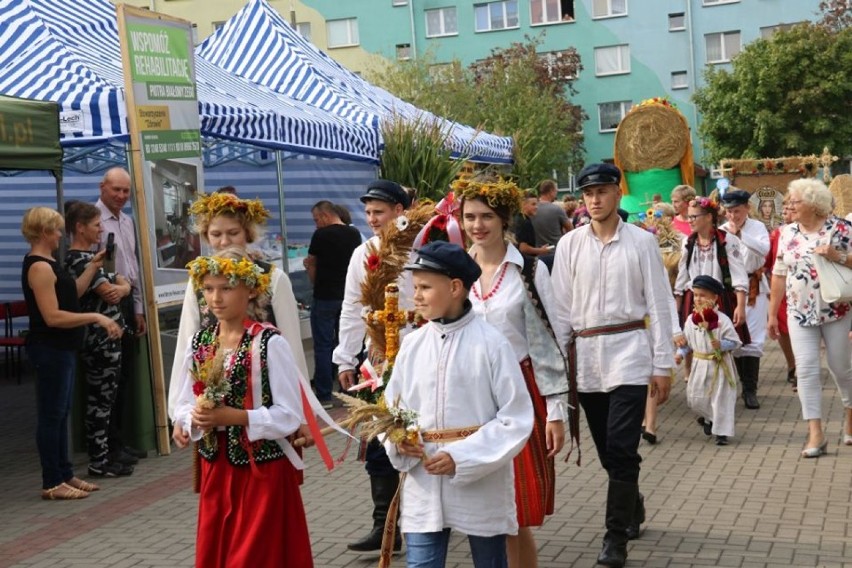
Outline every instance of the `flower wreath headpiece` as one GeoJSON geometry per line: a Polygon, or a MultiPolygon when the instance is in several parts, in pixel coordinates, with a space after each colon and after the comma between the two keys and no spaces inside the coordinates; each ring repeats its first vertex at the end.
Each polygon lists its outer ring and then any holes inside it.
{"type": "Polygon", "coordinates": [[[240,282],[244,284],[250,289],[262,295],[268,292],[270,285],[270,275],[264,272],[262,268],[250,260],[245,258],[238,261],[229,258],[201,256],[187,264],[191,281],[196,291],[201,289],[204,277],[208,275],[225,276],[231,286],[235,286],[240,282]]]}
{"type": "Polygon", "coordinates": [[[508,208],[511,216],[521,210],[523,194],[515,182],[498,176],[495,181],[476,181],[470,178],[460,178],[453,181],[450,186],[455,196],[462,199],[483,198],[491,208],[504,207],[508,208]]]}
{"type": "Polygon", "coordinates": [[[262,225],[270,218],[270,214],[260,199],[242,199],[232,194],[222,192],[209,194],[200,194],[197,200],[190,206],[190,214],[197,216],[204,217],[209,220],[223,213],[235,214],[240,213],[244,215],[247,222],[257,225],[262,225]]]}
{"type": "Polygon", "coordinates": [[[719,206],[718,202],[708,197],[703,196],[697,197],[691,201],[689,205],[693,207],[698,207],[704,209],[711,209],[718,210],[719,206]]]}

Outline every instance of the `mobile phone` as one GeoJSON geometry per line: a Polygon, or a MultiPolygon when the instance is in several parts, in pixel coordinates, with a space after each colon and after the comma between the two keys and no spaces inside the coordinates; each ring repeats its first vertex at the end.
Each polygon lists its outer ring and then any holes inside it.
{"type": "Polygon", "coordinates": [[[105,260],[110,261],[114,260],[115,248],[115,242],[114,244],[115,234],[111,232],[107,236],[106,251],[105,260]]]}

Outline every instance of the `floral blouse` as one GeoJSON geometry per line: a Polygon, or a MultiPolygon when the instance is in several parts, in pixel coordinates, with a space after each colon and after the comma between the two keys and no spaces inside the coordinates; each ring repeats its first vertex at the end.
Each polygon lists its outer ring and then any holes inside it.
{"type": "Polygon", "coordinates": [[[813,258],[814,247],[825,244],[831,233],[831,246],[842,251],[849,253],[852,246],[852,223],[831,215],[817,233],[805,233],[800,230],[798,223],[792,223],[783,227],[779,239],[776,262],[773,268],[773,275],[786,276],[786,296],[789,316],[794,318],[804,327],[817,326],[843,318],[850,310],[850,302],[838,302],[828,303],[823,300],[819,291],[818,275],[813,258]]]}

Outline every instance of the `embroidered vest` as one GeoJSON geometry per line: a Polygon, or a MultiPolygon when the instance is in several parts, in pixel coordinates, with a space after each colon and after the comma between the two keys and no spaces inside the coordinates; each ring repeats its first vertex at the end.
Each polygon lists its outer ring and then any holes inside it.
{"type": "MultiPolygon", "coordinates": [[[[272,440],[261,440],[249,442],[244,426],[227,426],[225,430],[226,436],[226,453],[229,463],[235,466],[247,466],[252,460],[257,464],[279,459],[286,455],[279,444],[272,440]]],[[[231,385],[230,393],[226,396],[225,401],[228,406],[244,409],[251,370],[252,346],[254,335],[247,329],[234,356],[233,363],[228,379],[231,385]]],[[[258,331],[261,335],[260,345],[261,369],[261,405],[268,408],[273,403],[269,381],[266,351],[270,337],[279,333],[275,328],[262,328],[258,331]]],[[[219,326],[205,328],[196,333],[192,340],[193,358],[193,369],[201,364],[204,357],[211,357],[215,355],[210,348],[215,344],[219,326]]],[[[217,436],[213,432],[204,436],[198,446],[200,455],[209,461],[214,461],[219,451],[217,436]]],[[[255,376],[251,380],[259,380],[255,376]]]]}

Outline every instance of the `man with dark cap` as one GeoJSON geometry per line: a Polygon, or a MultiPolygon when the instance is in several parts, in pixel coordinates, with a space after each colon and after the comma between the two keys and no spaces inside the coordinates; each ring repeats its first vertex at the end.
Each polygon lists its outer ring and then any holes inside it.
{"type": "Polygon", "coordinates": [[[474,566],[507,567],[506,534],[517,534],[518,524],[514,494],[513,459],[525,444],[533,428],[533,406],[511,346],[501,332],[475,315],[467,295],[482,271],[470,255],[458,245],[437,241],[418,250],[419,258],[404,268],[413,272],[414,298],[419,314],[431,321],[405,338],[395,362],[392,377],[384,394],[387,401],[402,400],[401,406],[417,412],[422,444],[384,442],[392,463],[407,475],[401,494],[403,503],[401,525],[406,538],[408,566],[444,567],[451,530],[468,534],[474,566]]]}
{"type": "MultiPolygon", "coordinates": [[[[352,254],[347,270],[339,326],[338,346],[333,351],[332,359],[339,369],[338,379],[343,389],[347,389],[357,382],[355,370],[365,341],[366,325],[362,317],[361,286],[367,275],[366,262],[370,245],[377,250],[380,244],[378,234],[387,224],[396,220],[411,204],[410,198],[403,188],[395,182],[381,179],[370,183],[365,194],[360,199],[364,205],[368,223],[375,235],[357,247],[352,254]]],[[[399,484],[399,477],[380,443],[375,440],[367,446],[365,467],[370,477],[371,494],[374,505],[372,530],[363,538],[347,546],[351,550],[359,552],[375,551],[380,549],[388,509],[399,484]]],[[[404,272],[398,280],[400,309],[405,310],[413,309],[410,273],[404,272]]],[[[401,540],[398,534],[394,544],[394,550],[401,550],[401,540]]]]}
{"type": "Polygon", "coordinates": [[[648,389],[660,405],[668,399],[674,356],[672,342],[671,293],[655,235],[621,220],[619,213],[621,171],[611,164],[598,163],[584,167],[576,179],[592,222],[565,234],[557,246],[552,276],[560,343],[567,346],[571,372],[576,375],[579,396],[601,463],[608,475],[606,531],[597,564],[621,568],[627,559],[627,539],[638,537],[645,517],[644,500],[638,488],[640,458],[638,448],[648,389]]]}
{"type": "Polygon", "coordinates": [[[727,212],[727,222],[719,228],[739,238],[740,250],[749,278],[749,287],[746,306],[746,320],[751,342],[734,353],[735,364],[742,384],[742,396],[746,409],[756,409],[760,407],[757,392],[760,363],[767,331],[769,283],[764,273],[765,258],[770,249],[769,233],[762,222],[749,217],[750,207],[749,200],[751,196],[748,192],[732,188],[723,195],[721,200],[727,212]]]}

